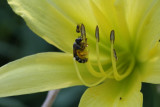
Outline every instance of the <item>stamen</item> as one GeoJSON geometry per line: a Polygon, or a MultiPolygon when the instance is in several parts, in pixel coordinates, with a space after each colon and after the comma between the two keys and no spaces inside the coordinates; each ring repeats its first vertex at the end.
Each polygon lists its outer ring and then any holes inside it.
{"type": "Polygon", "coordinates": [[[98,45],[99,41],[99,27],[97,25],[96,28],[95,34],[96,40],[96,50],[97,58],[98,66],[100,70],[100,71],[103,75],[107,75],[103,69],[103,68],[100,61],[99,48],[99,43],[98,45]]]}
{"type": "Polygon", "coordinates": [[[115,39],[115,35],[114,30],[112,30],[110,35],[110,39],[111,43],[115,44],[114,43],[115,39]]]}
{"type": "Polygon", "coordinates": [[[95,35],[97,42],[99,42],[99,28],[97,24],[96,28],[95,35]]]}
{"type": "Polygon", "coordinates": [[[111,45],[111,54],[112,64],[114,75],[116,80],[119,81],[123,79],[129,75],[132,71],[134,67],[135,63],[135,62],[134,58],[130,57],[132,58],[131,61],[130,65],[124,74],[120,75],[117,70],[116,64],[117,58],[118,58],[116,54],[116,50],[114,48],[114,42],[115,38],[114,31],[112,30],[110,35],[111,45]]]}
{"type": "Polygon", "coordinates": [[[81,36],[84,41],[85,45],[88,46],[86,43],[87,43],[87,42],[86,34],[85,27],[82,23],[81,26],[81,36]]]}
{"type": "MultiPolygon", "coordinates": [[[[113,73],[114,72],[108,72],[106,73],[103,68],[100,61],[99,48],[99,29],[97,25],[96,28],[95,34],[96,38],[96,45],[97,61],[100,72],[96,71],[92,66],[90,62],[90,59],[89,61],[88,58],[87,54],[84,54],[86,50],[88,54],[88,52],[86,48],[88,46],[87,41],[85,27],[82,23],[81,25],[77,25],[77,30],[76,28],[77,33],[80,33],[81,31],[81,35],[80,37],[76,39],[75,43],[73,45],[73,53],[75,54],[74,56],[74,64],[77,74],[79,78],[83,84],[89,87],[98,85],[99,84],[105,80],[107,78],[112,78],[112,79],[114,78],[113,73]],[[76,60],[81,63],[84,59],[82,61],[82,58],[86,58],[88,60],[84,62],[82,63],[85,63],[87,68],[91,75],[98,79],[99,79],[99,80],[93,83],[87,83],[82,77],[78,68],[77,62],[75,60],[76,60]],[[78,47],[80,48],[77,48],[78,47]]],[[[111,67],[110,69],[112,69],[111,67]]]]}
{"type": "Polygon", "coordinates": [[[87,35],[86,34],[86,33],[84,25],[82,23],[81,28],[81,35],[82,37],[87,35]]]}
{"type": "Polygon", "coordinates": [[[96,77],[100,77],[107,76],[107,78],[112,78],[113,79],[114,78],[111,72],[108,73],[108,74],[104,71],[100,61],[99,48],[99,43],[98,45],[99,39],[99,28],[100,27],[96,26],[95,34],[96,40],[96,48],[97,58],[98,66],[100,70],[100,72],[95,71],[90,62],[90,59],[86,64],[86,65],[88,69],[88,70],[92,75],[96,77]]]}
{"type": "Polygon", "coordinates": [[[73,57],[73,59],[74,65],[78,76],[81,81],[84,85],[88,87],[92,87],[98,85],[102,82],[108,77],[106,76],[105,76],[99,80],[93,83],[87,83],[82,77],[80,73],[78,68],[77,63],[73,57]]]}
{"type": "MultiPolygon", "coordinates": [[[[102,77],[107,74],[103,73],[102,72],[104,72],[103,67],[102,69],[102,65],[101,67],[99,66],[100,64],[98,64],[98,65],[100,69],[100,71],[103,71],[101,72],[99,72],[95,71],[92,66],[90,62],[89,60],[87,64],[86,62],[86,65],[90,73],[96,77],[102,77]]],[[[97,43],[96,41],[97,44],[99,40],[99,29],[97,25],[95,35],[97,39],[97,43]]],[[[97,60],[98,59],[99,60],[99,47],[95,49],[98,50],[97,60]]],[[[98,46],[96,43],[96,48],[98,46]]],[[[98,61],[99,63],[100,63],[100,61],[98,61]]]]}
{"type": "MultiPolygon", "coordinates": [[[[75,43],[74,42],[74,46],[73,50],[75,51],[72,53],[77,55],[73,57],[79,62],[82,62],[82,64],[84,60],[86,62],[84,62],[85,64],[88,60],[88,58],[82,59],[78,56],[82,56],[81,57],[83,56],[78,53],[82,53],[85,57],[87,57],[88,52],[85,52],[87,53],[87,54],[83,54],[85,53],[84,51],[86,50],[87,51],[86,48],[88,46],[87,41],[85,27],[82,23],[81,26],[77,25],[77,29],[79,30],[80,29],[81,35],[81,37],[77,39],[81,41],[79,43],[79,41],[75,43]],[[81,48],[76,48],[79,47],[81,48]],[[78,27],[82,27],[80,28],[78,27]]],[[[87,67],[89,71],[93,76],[97,77],[101,77],[104,76],[100,73],[95,71],[90,63],[90,62],[86,64],[87,67]]]]}

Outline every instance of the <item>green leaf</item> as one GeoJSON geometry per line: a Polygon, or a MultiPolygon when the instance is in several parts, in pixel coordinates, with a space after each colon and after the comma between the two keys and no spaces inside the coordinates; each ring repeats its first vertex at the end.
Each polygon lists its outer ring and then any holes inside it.
{"type": "Polygon", "coordinates": [[[13,98],[0,98],[0,106],[3,107],[26,107],[25,104],[24,104],[21,102],[13,98]]]}

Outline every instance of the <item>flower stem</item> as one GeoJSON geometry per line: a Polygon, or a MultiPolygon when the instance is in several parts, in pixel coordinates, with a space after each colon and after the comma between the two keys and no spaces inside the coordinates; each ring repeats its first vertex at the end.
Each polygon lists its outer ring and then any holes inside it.
{"type": "Polygon", "coordinates": [[[42,106],[40,107],[51,107],[53,103],[56,98],[57,95],[60,90],[51,90],[50,92],[49,90],[46,98],[42,106]]]}

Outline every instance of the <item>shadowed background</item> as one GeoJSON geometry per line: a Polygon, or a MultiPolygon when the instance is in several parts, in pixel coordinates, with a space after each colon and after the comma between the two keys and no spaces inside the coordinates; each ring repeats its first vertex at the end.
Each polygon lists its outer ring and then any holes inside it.
{"type": "MultiPolygon", "coordinates": [[[[32,32],[26,25],[22,18],[21,18],[14,13],[8,5],[6,0],[1,0],[0,3],[0,66],[1,66],[9,62],[23,57],[29,55],[42,52],[54,52],[60,51],[55,47],[49,44],[32,32]]],[[[40,107],[45,99],[47,92],[41,92],[43,93],[38,93],[25,95],[15,96],[3,98],[0,98],[0,107],[40,107]]],[[[81,96],[86,89],[86,87],[80,86],[76,87],[75,87],[64,89],[62,89],[58,95],[53,106],[54,107],[77,107],[81,96]]],[[[160,107],[160,85],[143,84],[142,90],[144,99],[144,103],[143,106],[146,107],[160,107]]]]}

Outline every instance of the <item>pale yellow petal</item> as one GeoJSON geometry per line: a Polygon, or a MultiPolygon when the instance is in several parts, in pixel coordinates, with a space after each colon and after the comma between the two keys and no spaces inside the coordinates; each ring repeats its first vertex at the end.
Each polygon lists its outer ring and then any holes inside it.
{"type": "Polygon", "coordinates": [[[160,1],[158,0],[153,0],[151,4],[150,2],[150,7],[149,5],[147,12],[146,10],[146,14],[142,20],[140,24],[141,25],[138,30],[137,32],[137,36],[135,40],[135,50],[137,50],[136,53],[138,57],[139,60],[141,61],[145,61],[148,57],[150,53],[150,51],[157,45],[157,41],[158,43],[160,39],[160,29],[159,31],[160,25],[160,7],[159,9],[160,1]]]}
{"type": "Polygon", "coordinates": [[[93,41],[94,35],[94,30],[96,26],[97,25],[91,10],[89,3],[89,1],[83,0],[79,1],[73,0],[64,1],[64,0],[59,1],[45,0],[8,0],[8,2],[14,11],[19,15],[24,18],[24,19],[29,27],[38,35],[44,39],[51,44],[55,45],[56,46],[66,52],[72,52],[72,47],[75,40],[75,39],[81,35],[76,33],[76,28],[77,24],[81,24],[83,23],[86,27],[87,37],[92,39],[89,39],[90,44],[91,44],[96,41],[94,39],[93,41]]]}
{"type": "Polygon", "coordinates": [[[125,2],[122,0],[92,0],[91,3],[91,5],[93,9],[93,11],[97,20],[98,24],[100,27],[102,31],[102,36],[105,43],[106,41],[106,47],[110,47],[110,34],[111,30],[113,30],[115,31],[115,35],[116,39],[115,43],[119,49],[125,49],[129,48],[127,44],[129,44],[130,41],[128,27],[126,19],[126,12],[125,7],[126,9],[125,2]]]}
{"type": "Polygon", "coordinates": [[[147,63],[141,66],[143,67],[139,70],[142,70],[140,71],[142,82],[152,83],[153,84],[160,84],[160,50],[159,48],[159,52],[147,62],[145,62],[147,63]]]}
{"type": "MultiPolygon", "coordinates": [[[[83,85],[77,76],[73,63],[73,58],[71,54],[59,53],[42,53],[34,55],[30,56],[11,62],[5,65],[0,68],[0,97],[16,95],[32,93],[45,91],[73,86],[78,85],[83,85]]],[[[85,79],[89,81],[91,79],[87,73],[85,67],[83,67],[84,65],[80,66],[79,67],[79,68],[82,74],[85,75],[85,79]]]]}
{"type": "Polygon", "coordinates": [[[127,78],[126,79],[119,82],[118,82],[114,80],[107,80],[102,84],[98,86],[87,89],[82,98],[80,102],[80,107],[142,107],[143,97],[142,93],[140,92],[141,86],[141,82],[139,76],[135,73],[133,74],[132,72],[132,75],[127,78]]]}

